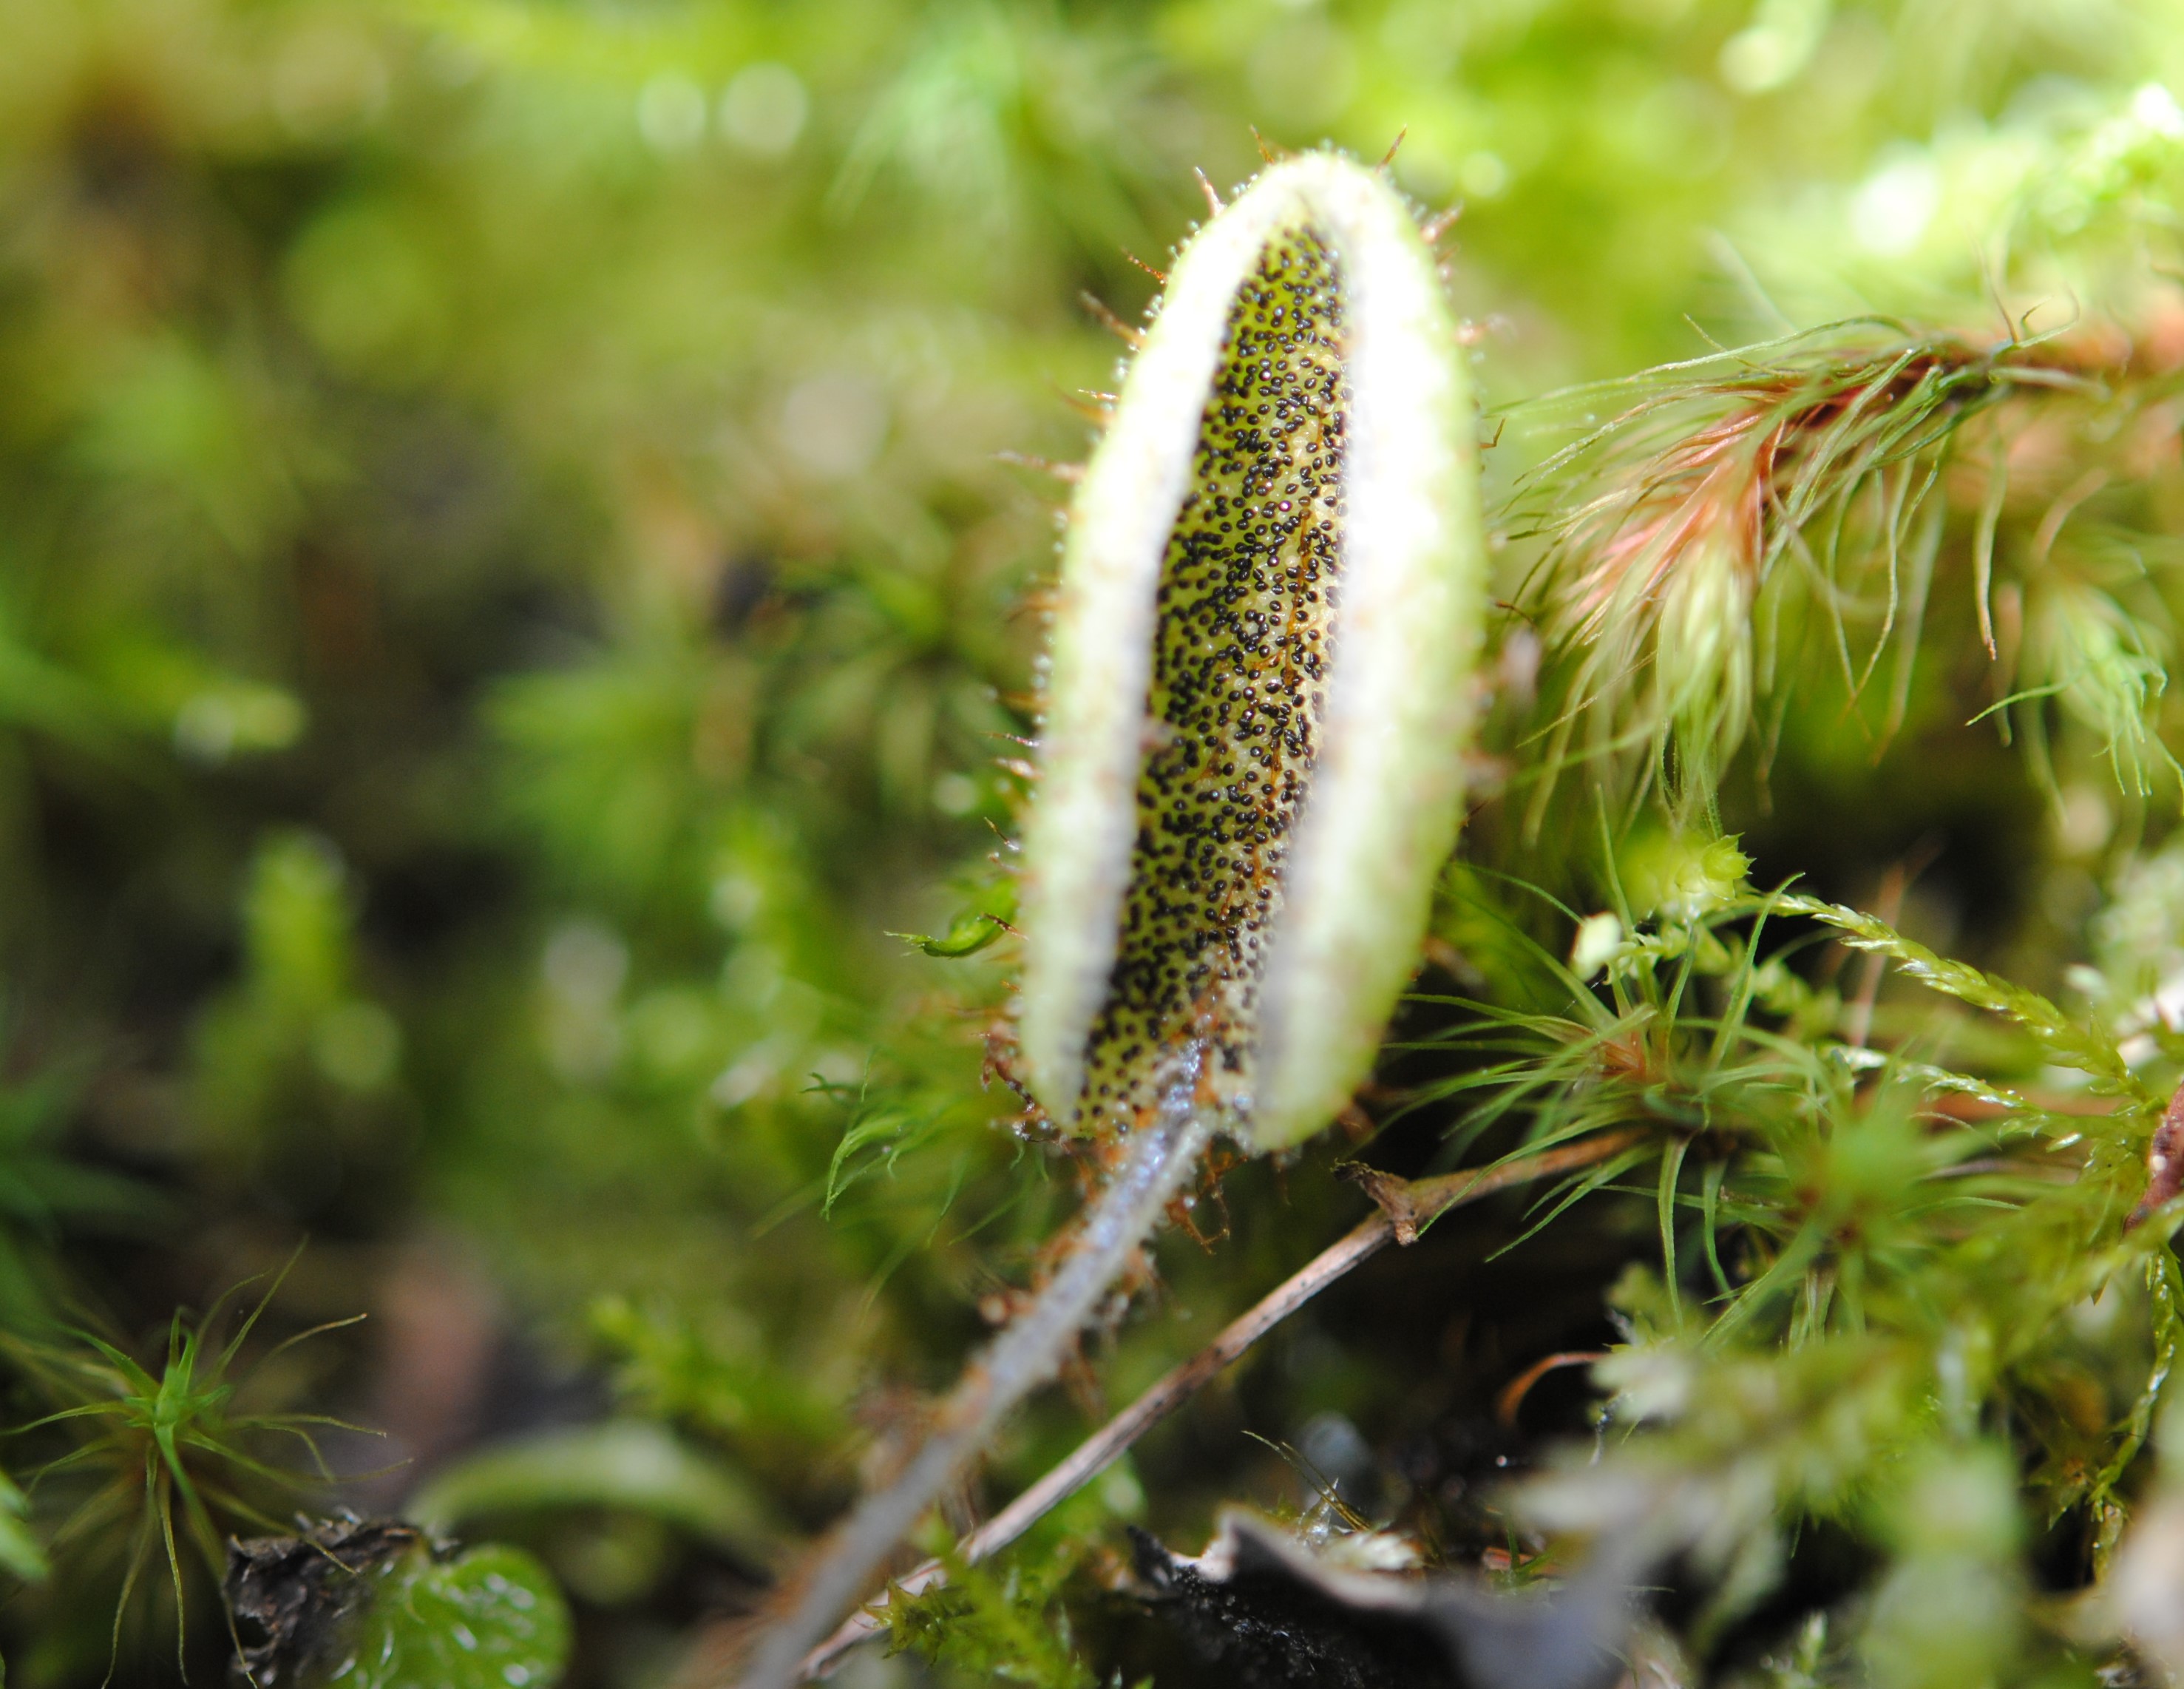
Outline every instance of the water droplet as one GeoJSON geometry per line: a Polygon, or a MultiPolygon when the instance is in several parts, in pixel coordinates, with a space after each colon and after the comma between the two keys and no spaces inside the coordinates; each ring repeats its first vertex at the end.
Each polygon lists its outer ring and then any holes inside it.
{"type": "Polygon", "coordinates": [[[465,1651],[474,1651],[477,1646],[477,1637],[466,1625],[460,1625],[453,1626],[452,1634],[459,1647],[465,1651]]]}

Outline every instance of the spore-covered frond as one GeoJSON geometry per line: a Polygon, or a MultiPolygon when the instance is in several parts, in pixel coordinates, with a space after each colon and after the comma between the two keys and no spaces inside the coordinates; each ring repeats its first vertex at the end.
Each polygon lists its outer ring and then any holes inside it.
{"type": "Polygon", "coordinates": [[[1255,1151],[1283,1149],[1326,1126],[1367,1073],[1424,926],[1435,878],[1457,829],[1462,739],[1485,567],[1468,387],[1439,278],[1407,209],[1382,179],[1329,153],[1271,167],[1185,248],[1072,502],[1056,611],[1037,793],[1024,840],[1022,1049],[1030,1092],[1053,1123],[1095,1140],[1112,1162],[1108,1182],[1056,1252],[1056,1269],[958,1385],[906,1469],[854,1510],[745,1668],[746,1689],[780,1689],[900,1539],[1021,1398],[1049,1380],[1218,1133],[1255,1151]]]}
{"type": "Polygon", "coordinates": [[[1336,156],[1314,153],[1272,168],[1185,247],[1072,506],[1057,599],[1038,793],[1024,838],[1022,1047],[1033,1091],[1063,1129],[1093,1134],[1131,1128],[1188,1062],[1227,1130],[1255,1149],[1280,1149],[1322,1129],[1365,1074],[1424,921],[1433,880],[1455,837],[1485,563],[1469,390],[1439,277],[1407,209],[1379,178],[1336,156]]]}
{"type": "Polygon", "coordinates": [[[1321,748],[1341,583],[1347,385],[1341,364],[1345,292],[1326,242],[1308,228],[1273,242],[1237,297],[1218,376],[1196,448],[1197,465],[1162,560],[1131,870],[1109,991],[1086,1040],[1084,1119],[1124,1128],[1152,1102],[1160,1079],[1156,1053],[1204,1036],[1217,1052],[1208,1082],[1225,1090],[1248,1071],[1259,985],[1282,906],[1287,856],[1321,748]]]}

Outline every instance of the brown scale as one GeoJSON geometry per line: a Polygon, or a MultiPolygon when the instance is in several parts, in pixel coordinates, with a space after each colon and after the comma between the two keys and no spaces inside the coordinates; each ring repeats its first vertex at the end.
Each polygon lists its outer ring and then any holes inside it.
{"type": "Polygon", "coordinates": [[[1170,1062],[1196,1038],[1209,1053],[1202,1082],[1228,1101],[1247,1080],[1257,984],[1280,905],[1285,856],[1318,750],[1340,576],[1346,387],[1339,270],[1323,239],[1307,228],[1273,241],[1231,309],[1212,393],[1201,420],[1192,489],[1181,508],[1162,562],[1145,756],[1137,788],[1138,828],[1117,951],[1106,997],[1088,1039],[1080,1129],[1130,1124],[1150,1107],[1170,1062]]]}

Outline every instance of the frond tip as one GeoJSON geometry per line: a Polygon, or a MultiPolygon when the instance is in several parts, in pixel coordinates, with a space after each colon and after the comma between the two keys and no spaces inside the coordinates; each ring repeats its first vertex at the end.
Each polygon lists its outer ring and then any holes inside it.
{"type": "Polygon", "coordinates": [[[1457,829],[1467,682],[1477,644],[1485,566],[1471,394],[1432,258],[1401,199],[1375,173],[1328,153],[1270,167],[1186,248],[1076,498],[1062,563],[1040,796],[1027,834],[1023,1045],[1036,1091],[1054,1117],[1085,1131],[1135,1124],[1188,1049],[1210,1052],[1204,1084],[1230,1134],[1262,1151],[1301,1140],[1330,1119],[1370,1064],[1387,1012],[1411,966],[1434,879],[1457,829]]]}

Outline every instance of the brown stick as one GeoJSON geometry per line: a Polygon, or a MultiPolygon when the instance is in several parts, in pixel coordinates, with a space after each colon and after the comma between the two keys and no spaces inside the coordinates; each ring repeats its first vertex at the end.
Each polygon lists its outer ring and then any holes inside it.
{"type": "Polygon", "coordinates": [[[1607,1357],[1608,1351],[1569,1352],[1550,1353],[1528,1368],[1501,1391],[1496,1400],[1496,1419],[1504,1428],[1515,1428],[1522,1402],[1531,1390],[1547,1373],[1568,1367],[1595,1363],[1607,1357]]]}
{"type": "MultiPolygon", "coordinates": [[[[1886,973],[1886,958],[1876,950],[1867,957],[1865,971],[1856,996],[1847,1007],[1844,1023],[1846,1040],[1852,1049],[1863,1050],[1868,1042],[1880,986],[1886,973]]],[[[1886,871],[1876,900],[1875,912],[1880,921],[1892,927],[1897,920],[1908,878],[1903,864],[1899,861],[1886,871]]]]}
{"type": "MultiPolygon", "coordinates": [[[[1439,1215],[1502,1190],[1605,1161],[1646,1135],[1642,1129],[1624,1129],[1477,1171],[1406,1184],[1379,1173],[1360,1180],[1384,1210],[1362,1222],[1218,1334],[1206,1348],[1168,1373],[957,1547],[967,1564],[983,1561],[1017,1539],[1044,1515],[1099,1475],[1148,1430],[1316,1295],[1400,1237],[1406,1245],[1439,1215]]],[[[889,1589],[847,1619],[801,1663],[799,1677],[808,1681],[827,1675],[850,1650],[887,1628],[880,1613],[895,1590],[913,1597],[946,1582],[946,1568],[930,1559],[890,1585],[889,1589]]]]}
{"type": "Polygon", "coordinates": [[[2125,1222],[2125,1231],[2133,1229],[2152,1212],[2184,1191],[2184,1086],[2180,1086],[2152,1137],[2148,1154],[2149,1177],[2147,1190],[2125,1222]]]}

